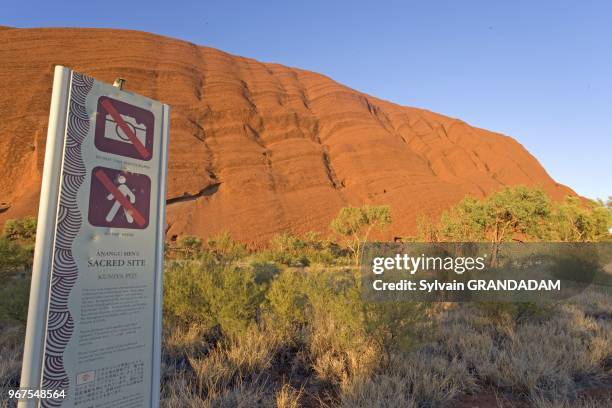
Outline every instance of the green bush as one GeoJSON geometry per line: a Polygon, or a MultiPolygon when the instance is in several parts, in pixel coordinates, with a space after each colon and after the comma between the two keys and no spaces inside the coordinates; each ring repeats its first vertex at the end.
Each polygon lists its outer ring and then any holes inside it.
{"type": "Polygon", "coordinates": [[[17,273],[27,271],[32,267],[33,253],[33,244],[22,244],[22,243],[10,240],[4,237],[0,237],[0,281],[5,282],[11,276],[17,273]]]}
{"type": "Polygon", "coordinates": [[[584,242],[606,241],[612,239],[609,230],[612,225],[612,214],[611,207],[597,201],[584,201],[576,197],[567,197],[563,203],[553,202],[540,188],[516,187],[506,187],[481,200],[468,196],[441,215],[439,222],[432,223],[420,217],[418,224],[419,228],[417,236],[410,239],[414,241],[480,242],[485,241],[497,244],[517,238],[529,241],[551,241],[584,242]]]}
{"type": "Polygon", "coordinates": [[[29,243],[33,243],[35,239],[37,224],[36,218],[29,216],[22,219],[10,219],[5,222],[3,233],[3,236],[10,240],[29,243]]]}
{"type": "Polygon", "coordinates": [[[29,298],[30,280],[30,276],[26,277],[13,277],[3,283],[3,286],[0,286],[0,322],[6,321],[11,322],[17,322],[25,326],[27,318],[29,298]]]}
{"type": "Polygon", "coordinates": [[[232,262],[245,257],[248,253],[244,244],[241,243],[234,240],[228,232],[224,232],[208,239],[206,243],[206,250],[212,253],[218,261],[225,262],[232,262]]]}
{"type": "Polygon", "coordinates": [[[604,203],[595,201],[581,202],[578,197],[567,197],[565,202],[556,206],[551,218],[551,238],[554,240],[574,242],[588,242],[607,241],[611,239],[609,230],[612,226],[612,207],[604,205],[604,203]]]}
{"type": "Polygon", "coordinates": [[[202,239],[196,236],[186,235],[179,238],[178,245],[178,249],[185,257],[190,258],[194,258],[200,255],[202,251],[202,246],[203,242],[202,239]]]}
{"type": "Polygon", "coordinates": [[[31,275],[36,227],[36,219],[32,217],[27,217],[23,219],[15,219],[7,220],[4,227],[3,234],[0,238],[0,322],[11,322],[26,325],[31,275]]]}
{"type": "Polygon", "coordinates": [[[302,271],[291,269],[286,269],[279,274],[273,281],[266,295],[266,299],[268,303],[267,310],[270,323],[282,331],[287,332],[295,326],[305,324],[308,320],[308,316],[309,298],[308,293],[312,291],[308,286],[310,282],[306,279],[306,275],[302,271]]]}
{"type": "Polygon", "coordinates": [[[269,243],[269,250],[263,254],[271,261],[290,266],[308,266],[310,262],[306,254],[307,250],[307,247],[305,243],[297,237],[289,233],[283,233],[274,236],[269,243]]]}
{"type": "Polygon", "coordinates": [[[194,325],[201,325],[208,329],[219,325],[224,333],[231,337],[243,333],[249,325],[254,322],[258,308],[263,299],[263,285],[256,284],[255,275],[252,268],[239,268],[235,266],[216,263],[212,257],[206,257],[200,260],[172,264],[166,270],[164,280],[164,315],[168,322],[185,326],[194,325]]]}
{"type": "Polygon", "coordinates": [[[185,235],[179,238],[177,243],[174,247],[166,243],[165,252],[170,255],[176,254],[175,258],[190,259],[197,259],[201,257],[208,258],[214,258],[217,263],[230,263],[245,257],[248,253],[244,244],[238,242],[232,239],[229,233],[225,232],[212,237],[205,241],[201,238],[193,235],[185,235]]]}
{"type": "Polygon", "coordinates": [[[251,267],[253,270],[256,284],[266,285],[266,287],[271,283],[274,278],[280,274],[281,270],[277,264],[273,262],[260,262],[256,261],[251,263],[251,267]]]}
{"type": "MultiPolygon", "coordinates": [[[[285,269],[275,278],[266,294],[266,321],[275,329],[279,330],[285,335],[310,336],[333,327],[333,339],[329,340],[337,347],[345,348],[364,335],[368,329],[365,319],[366,304],[362,301],[359,286],[359,278],[349,269],[339,271],[320,267],[308,271],[299,269],[285,269]]],[[[369,337],[378,336],[373,329],[369,337]]]]}
{"type": "Polygon", "coordinates": [[[270,241],[267,249],[254,256],[257,260],[265,262],[273,262],[284,265],[298,267],[309,266],[314,264],[329,265],[347,264],[347,254],[336,244],[328,240],[322,239],[318,233],[313,232],[309,232],[300,237],[294,235],[290,233],[283,233],[275,235],[270,241]]]}

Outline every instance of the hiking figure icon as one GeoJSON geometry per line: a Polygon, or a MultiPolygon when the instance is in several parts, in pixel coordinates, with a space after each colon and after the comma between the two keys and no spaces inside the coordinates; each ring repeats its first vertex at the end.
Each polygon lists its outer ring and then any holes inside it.
{"type": "MultiPolygon", "coordinates": [[[[126,184],[126,179],[124,175],[120,175],[117,180],[120,184],[116,187],[122,195],[128,198],[133,205],[136,201],[136,198],[134,194],[126,184]]],[[[122,206],[121,202],[115,197],[113,193],[109,193],[106,198],[108,200],[116,200],[105,218],[107,222],[112,222],[116,215],[118,211],[122,206]]],[[[127,222],[131,224],[133,223],[134,219],[131,213],[128,209],[124,208],[123,209],[127,222]]]]}
{"type": "Polygon", "coordinates": [[[124,170],[101,167],[95,167],[91,174],[88,219],[91,225],[102,227],[137,229],[145,229],[149,224],[149,220],[151,200],[151,179],[146,175],[124,170]]]}

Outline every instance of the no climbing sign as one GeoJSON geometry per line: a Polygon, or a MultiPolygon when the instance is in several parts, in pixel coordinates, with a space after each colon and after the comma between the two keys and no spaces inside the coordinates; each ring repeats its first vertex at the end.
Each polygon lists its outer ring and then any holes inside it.
{"type": "Polygon", "coordinates": [[[21,388],[55,390],[57,398],[21,401],[20,406],[147,407],[159,406],[162,283],[169,107],[159,102],[125,91],[58,65],[55,72],[43,176],[21,383],[21,388]]]}

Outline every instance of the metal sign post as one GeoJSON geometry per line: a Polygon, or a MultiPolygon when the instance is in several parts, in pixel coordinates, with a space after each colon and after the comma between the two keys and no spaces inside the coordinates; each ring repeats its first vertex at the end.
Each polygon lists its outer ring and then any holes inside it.
{"type": "Polygon", "coordinates": [[[55,72],[43,175],[21,382],[21,389],[35,391],[38,398],[20,399],[20,407],[47,406],[115,406],[146,407],[159,405],[163,252],[165,220],[165,203],[169,125],[169,106],[96,80],[58,65],[55,72]]]}

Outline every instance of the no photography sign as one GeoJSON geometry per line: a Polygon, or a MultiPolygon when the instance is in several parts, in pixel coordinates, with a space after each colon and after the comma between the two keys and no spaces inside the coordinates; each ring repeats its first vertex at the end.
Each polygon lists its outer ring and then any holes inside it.
{"type": "Polygon", "coordinates": [[[46,148],[21,383],[21,389],[53,391],[50,398],[20,400],[20,406],[105,407],[147,407],[159,405],[162,283],[169,107],[159,102],[128,92],[65,68],[56,66],[46,148]]]}

